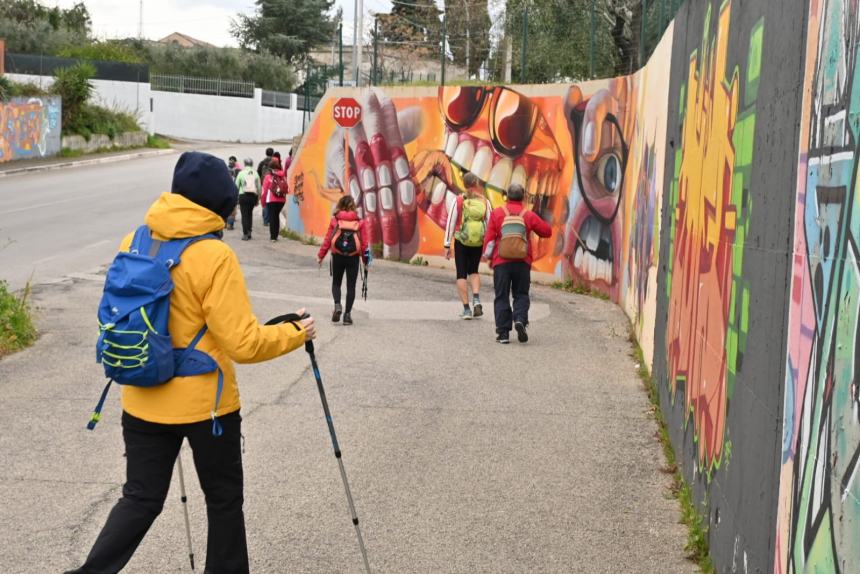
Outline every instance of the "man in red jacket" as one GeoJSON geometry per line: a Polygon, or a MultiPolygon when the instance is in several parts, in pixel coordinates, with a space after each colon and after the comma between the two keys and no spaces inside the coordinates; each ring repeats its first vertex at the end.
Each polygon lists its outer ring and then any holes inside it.
{"type": "Polygon", "coordinates": [[[532,250],[529,238],[533,232],[543,238],[549,238],[553,229],[533,211],[525,211],[523,200],[525,192],[520,184],[513,184],[508,188],[506,205],[495,209],[491,215],[484,241],[483,255],[485,260],[489,259],[494,272],[495,301],[494,308],[497,337],[497,342],[508,345],[511,328],[517,329],[518,339],[522,344],[528,341],[527,327],[528,323],[530,276],[532,260],[532,250]],[[500,256],[499,251],[504,220],[509,215],[515,216],[522,214],[525,225],[525,238],[528,246],[524,259],[507,259],[500,256]],[[509,299],[513,294],[513,310],[509,299]]]}

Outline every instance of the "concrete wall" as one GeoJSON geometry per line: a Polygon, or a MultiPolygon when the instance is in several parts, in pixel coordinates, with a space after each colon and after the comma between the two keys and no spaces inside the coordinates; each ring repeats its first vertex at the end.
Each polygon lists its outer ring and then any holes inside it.
{"type": "MultiPolygon", "coordinates": [[[[91,81],[94,88],[92,101],[102,107],[131,114],[138,119],[142,128],[150,134],[155,133],[153,128],[154,120],[150,107],[151,92],[149,83],[125,82],[95,79],[91,81]]],[[[44,76],[20,74],[7,74],[7,77],[13,81],[21,83],[32,83],[38,85],[44,89],[50,88],[54,80],[52,76],[44,76]]]]}
{"type": "Polygon", "coordinates": [[[32,159],[56,155],[60,152],[61,122],[61,102],[59,97],[16,98],[0,103],[0,163],[22,159],[32,159]]]}
{"type": "Polygon", "coordinates": [[[154,103],[155,131],[160,134],[180,138],[220,141],[261,142],[289,139],[301,133],[303,112],[296,110],[296,98],[294,94],[291,110],[261,106],[261,90],[256,88],[254,98],[227,97],[152,91],[154,103]]]}
{"type": "Polygon", "coordinates": [[[333,202],[346,192],[355,196],[388,258],[443,254],[441,226],[458,191],[457,175],[462,166],[480,175],[487,197],[498,206],[505,185],[517,180],[529,188],[529,206],[553,225],[553,238],[537,243],[535,268],[604,292],[628,313],[652,370],[679,464],[705,517],[712,556],[719,572],[860,572],[860,198],[857,194],[860,138],[860,76],[855,75],[860,43],[860,7],[847,0],[688,0],[646,67],[630,77],[571,85],[433,89],[333,90],[324,98],[293,162],[289,179],[300,203],[289,203],[288,225],[309,235],[323,234],[333,202]],[[344,159],[345,139],[330,117],[334,99],[348,94],[363,102],[364,122],[349,133],[348,178],[344,159]],[[516,117],[535,118],[517,126],[516,117]]]}

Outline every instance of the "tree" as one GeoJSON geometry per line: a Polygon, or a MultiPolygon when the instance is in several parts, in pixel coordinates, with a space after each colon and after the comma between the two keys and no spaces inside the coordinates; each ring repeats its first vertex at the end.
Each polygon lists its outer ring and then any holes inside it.
{"type": "Polygon", "coordinates": [[[445,0],[447,20],[446,24],[449,48],[453,57],[454,63],[465,67],[468,53],[469,68],[468,72],[469,76],[477,75],[481,66],[488,58],[490,51],[490,29],[492,24],[489,16],[487,0],[445,0]]]}
{"type": "Polygon", "coordinates": [[[91,22],[89,14],[84,4],[79,2],[69,9],[48,8],[33,0],[0,0],[0,37],[6,38],[6,48],[11,52],[22,52],[52,54],[66,47],[90,42],[91,22]]]}
{"type": "Polygon", "coordinates": [[[334,4],[333,0],[256,0],[255,14],[251,16],[240,14],[233,24],[231,32],[244,48],[259,52],[269,52],[283,58],[292,63],[299,63],[306,59],[311,49],[329,43],[336,28],[336,24],[330,12],[334,4]]]}
{"type": "Polygon", "coordinates": [[[405,48],[417,58],[424,58],[438,55],[441,47],[441,10],[429,0],[392,0],[393,7],[390,14],[377,14],[379,25],[379,40],[398,48],[405,48]]]}

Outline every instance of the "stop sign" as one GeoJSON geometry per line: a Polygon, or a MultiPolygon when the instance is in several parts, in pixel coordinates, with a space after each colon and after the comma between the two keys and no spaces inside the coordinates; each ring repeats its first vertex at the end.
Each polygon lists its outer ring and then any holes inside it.
{"type": "Polygon", "coordinates": [[[350,128],[354,127],[361,121],[362,111],[361,107],[355,99],[350,97],[345,97],[337,100],[334,104],[332,111],[334,121],[340,126],[344,128],[350,128]]]}

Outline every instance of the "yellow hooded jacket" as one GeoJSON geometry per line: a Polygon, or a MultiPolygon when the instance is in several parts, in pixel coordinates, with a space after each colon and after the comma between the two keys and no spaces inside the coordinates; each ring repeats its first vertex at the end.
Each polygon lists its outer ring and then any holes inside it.
{"type": "MultiPolygon", "coordinates": [[[[186,348],[204,324],[209,328],[196,347],[216,360],[224,375],[224,388],[217,415],[222,416],[239,410],[240,402],[233,361],[244,363],[261,362],[290,352],[305,344],[305,332],[292,324],[262,326],[253,314],[238,259],[230,247],[222,241],[204,240],[191,245],[183,252],[180,264],[171,271],[174,287],[170,301],[169,329],[174,348],[186,348]]],[[[162,385],[151,387],[123,386],[122,408],[133,416],[153,423],[180,424],[199,422],[210,418],[215,400],[217,385],[217,372],[189,377],[177,377],[162,385]]],[[[164,193],[150,208],[144,220],[155,238],[162,241],[196,236],[219,231],[224,228],[224,222],[217,214],[177,194],[164,193]]],[[[132,232],[123,241],[119,250],[127,252],[133,238],[132,232]]]]}

